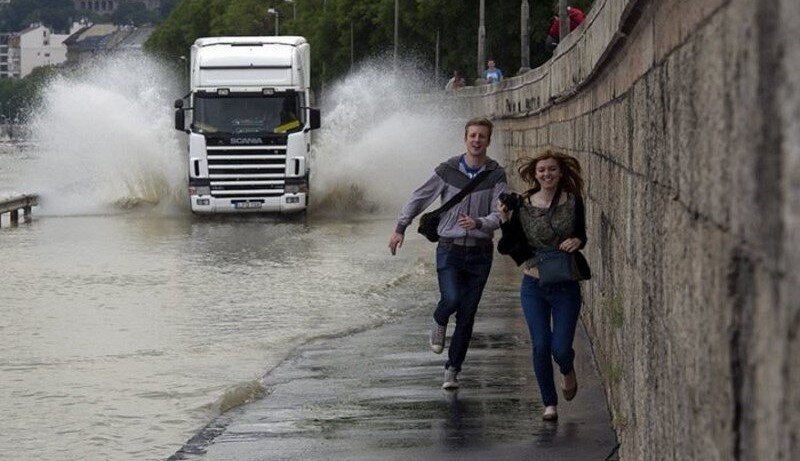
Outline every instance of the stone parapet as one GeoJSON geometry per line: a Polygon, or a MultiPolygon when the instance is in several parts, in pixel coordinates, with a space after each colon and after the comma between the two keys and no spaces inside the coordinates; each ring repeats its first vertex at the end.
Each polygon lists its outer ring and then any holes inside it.
{"type": "Polygon", "coordinates": [[[800,460],[800,292],[800,74],[800,42],[795,38],[800,19],[800,3],[795,0],[598,0],[583,25],[564,39],[546,65],[497,84],[463,89],[455,94],[473,115],[484,114],[496,120],[506,158],[518,159],[550,146],[579,158],[588,184],[587,218],[590,241],[586,252],[596,276],[583,286],[587,304],[582,319],[591,337],[621,445],[622,460],[800,460]]]}

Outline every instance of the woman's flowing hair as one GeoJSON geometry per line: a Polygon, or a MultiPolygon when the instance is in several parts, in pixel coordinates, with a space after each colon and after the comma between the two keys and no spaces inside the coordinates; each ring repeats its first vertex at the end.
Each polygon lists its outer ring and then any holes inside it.
{"type": "Polygon", "coordinates": [[[581,175],[582,171],[580,164],[576,158],[558,151],[548,149],[539,153],[533,157],[520,159],[521,166],[517,169],[521,179],[528,184],[532,184],[532,188],[525,192],[526,197],[540,190],[541,186],[536,179],[536,166],[538,162],[552,158],[557,161],[562,174],[559,184],[561,191],[565,191],[583,199],[584,182],[581,175]]]}

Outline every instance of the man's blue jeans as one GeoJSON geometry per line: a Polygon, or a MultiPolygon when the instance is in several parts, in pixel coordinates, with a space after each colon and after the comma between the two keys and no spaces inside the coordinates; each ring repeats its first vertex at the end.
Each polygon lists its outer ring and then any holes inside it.
{"type": "Polygon", "coordinates": [[[558,402],[553,373],[552,357],[558,365],[562,374],[566,374],[573,370],[574,352],[572,346],[582,303],[580,287],[578,282],[565,282],[546,287],[539,286],[538,279],[524,275],[521,287],[521,303],[531,337],[533,349],[533,362],[535,373],[542,397],[544,406],[557,405],[558,402]]]}
{"type": "Polygon", "coordinates": [[[451,315],[456,314],[456,324],[449,347],[446,367],[460,371],[468,349],[472,333],[476,311],[491,269],[493,250],[492,246],[471,247],[441,244],[437,247],[436,260],[439,286],[441,297],[434,314],[434,320],[440,325],[447,325],[451,315]]]}

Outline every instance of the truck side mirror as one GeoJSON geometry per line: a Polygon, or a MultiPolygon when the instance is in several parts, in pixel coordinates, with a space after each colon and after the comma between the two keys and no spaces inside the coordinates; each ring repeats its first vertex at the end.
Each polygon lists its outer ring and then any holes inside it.
{"type": "Polygon", "coordinates": [[[183,108],[176,108],[174,117],[175,125],[175,129],[181,131],[185,131],[185,113],[183,108]]]}
{"type": "Polygon", "coordinates": [[[182,99],[176,99],[174,102],[174,108],[177,109],[181,109],[184,107],[184,103],[182,99]]]}
{"type": "Polygon", "coordinates": [[[321,127],[321,115],[319,109],[309,108],[309,124],[311,130],[317,129],[321,127]]]}

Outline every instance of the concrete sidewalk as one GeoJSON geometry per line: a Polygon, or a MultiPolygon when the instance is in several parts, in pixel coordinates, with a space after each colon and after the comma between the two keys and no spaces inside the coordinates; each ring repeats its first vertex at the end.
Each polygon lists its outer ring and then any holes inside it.
{"type": "Polygon", "coordinates": [[[600,382],[591,357],[588,341],[581,327],[576,338],[576,367],[581,388],[573,402],[560,402],[558,423],[548,423],[541,421],[541,403],[531,363],[530,341],[515,291],[487,290],[479,310],[470,350],[459,378],[462,388],[455,392],[440,390],[446,353],[440,356],[428,351],[427,338],[430,322],[429,313],[418,311],[401,322],[344,337],[319,341],[302,348],[295,356],[269,373],[265,379],[267,396],[219,417],[169,459],[211,460],[434,460],[605,460],[616,444],[600,382]]]}

